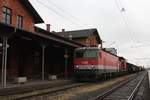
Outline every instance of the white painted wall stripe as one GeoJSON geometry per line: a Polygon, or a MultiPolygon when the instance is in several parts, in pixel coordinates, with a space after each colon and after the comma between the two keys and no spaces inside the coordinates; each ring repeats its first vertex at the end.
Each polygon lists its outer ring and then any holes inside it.
{"type": "Polygon", "coordinates": [[[96,65],[76,65],[75,67],[79,69],[107,69],[105,70],[109,69],[118,70],[118,67],[116,66],[110,66],[96,65]]]}

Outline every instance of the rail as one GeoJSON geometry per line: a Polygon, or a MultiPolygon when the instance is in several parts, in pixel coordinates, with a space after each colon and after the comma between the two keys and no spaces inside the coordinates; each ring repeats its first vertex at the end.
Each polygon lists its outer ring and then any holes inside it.
{"type": "Polygon", "coordinates": [[[128,99],[129,100],[133,100],[139,89],[143,80],[144,80],[146,73],[141,79],[131,94],[128,99]]]}
{"type": "Polygon", "coordinates": [[[97,96],[98,97],[96,97],[91,100],[102,100],[107,96],[112,93],[119,88],[123,86],[129,82],[133,80],[131,79],[130,79],[126,81],[121,83],[118,85],[107,91],[102,94],[97,96]]]}
{"type": "MultiPolygon", "coordinates": [[[[97,96],[98,97],[95,97],[91,100],[103,100],[104,99],[111,94],[116,91],[120,88],[127,84],[136,78],[132,78],[128,80],[124,82],[123,82],[116,86],[111,89],[110,89],[102,94],[97,96]]],[[[133,99],[138,91],[139,88],[146,74],[145,72],[144,74],[136,86],[127,100],[133,100],[133,99]]]]}

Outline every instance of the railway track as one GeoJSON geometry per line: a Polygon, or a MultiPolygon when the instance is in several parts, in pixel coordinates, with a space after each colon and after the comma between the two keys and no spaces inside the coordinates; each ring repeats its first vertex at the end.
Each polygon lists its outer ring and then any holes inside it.
{"type": "Polygon", "coordinates": [[[90,83],[79,83],[79,85],[70,86],[54,89],[56,90],[49,90],[48,88],[48,91],[41,92],[37,94],[31,94],[31,96],[25,96],[24,94],[24,97],[18,97],[14,99],[16,100],[43,100],[41,99],[46,100],[81,100],[79,99],[83,100],[87,100],[87,99],[83,97],[86,96],[90,91],[94,91],[93,92],[98,90],[103,87],[112,86],[110,85],[114,84],[114,81],[117,81],[115,82],[117,85],[118,81],[119,83],[126,79],[127,79],[131,76],[126,76],[122,78],[120,77],[121,78],[111,79],[109,82],[109,80],[105,82],[101,82],[95,83],[96,82],[92,83],[94,82],[90,83]],[[105,84],[106,84],[108,85],[104,85],[105,84]]]}
{"type": "MultiPolygon", "coordinates": [[[[36,89],[31,92],[27,93],[18,94],[14,95],[9,95],[8,94],[7,99],[0,98],[0,100],[87,100],[96,96],[103,93],[107,90],[115,86],[118,84],[122,83],[124,81],[129,79],[133,79],[133,77],[136,77],[136,73],[135,75],[124,76],[119,78],[108,80],[106,82],[90,83],[74,83],[69,85],[65,85],[57,87],[49,88],[41,90],[36,90],[36,89]],[[102,91],[98,93],[96,91],[102,91]],[[93,95],[93,96],[91,95],[92,93],[93,95]],[[108,88],[109,86],[110,88],[108,88]]],[[[117,100],[115,99],[110,99],[113,100],[117,100]]],[[[94,99],[92,100],[96,100],[98,99],[94,99]]]]}
{"type": "Polygon", "coordinates": [[[116,86],[111,89],[110,89],[102,94],[98,95],[98,96],[93,98],[92,100],[133,100],[136,95],[136,93],[137,93],[140,86],[143,80],[147,73],[148,72],[145,72],[141,74],[138,74],[136,78],[131,79],[121,83],[120,84],[116,86]]]}

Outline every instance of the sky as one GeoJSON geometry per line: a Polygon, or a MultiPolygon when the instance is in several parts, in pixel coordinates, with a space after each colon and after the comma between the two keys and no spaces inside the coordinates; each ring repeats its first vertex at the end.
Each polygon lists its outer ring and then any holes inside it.
{"type": "Polygon", "coordinates": [[[51,24],[51,31],[61,31],[61,29],[65,29],[67,31],[72,30],[76,30],[92,28],[97,28],[98,31],[101,38],[104,42],[104,47],[112,47],[116,48],[119,56],[122,56],[126,58],[128,62],[131,62],[138,65],[143,65],[146,67],[150,67],[150,29],[150,0],[29,0],[33,6],[37,11],[43,19],[45,23],[45,24],[41,24],[36,26],[38,26],[45,29],[46,25],[44,25],[47,24],[51,24]]]}

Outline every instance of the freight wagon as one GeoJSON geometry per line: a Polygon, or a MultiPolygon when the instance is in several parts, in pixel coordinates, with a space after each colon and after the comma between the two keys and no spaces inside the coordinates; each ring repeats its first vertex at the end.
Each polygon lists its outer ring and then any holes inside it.
{"type": "Polygon", "coordinates": [[[126,66],[127,64],[127,69],[129,73],[133,73],[138,72],[144,70],[139,66],[135,65],[128,62],[127,62],[126,66]]]}

